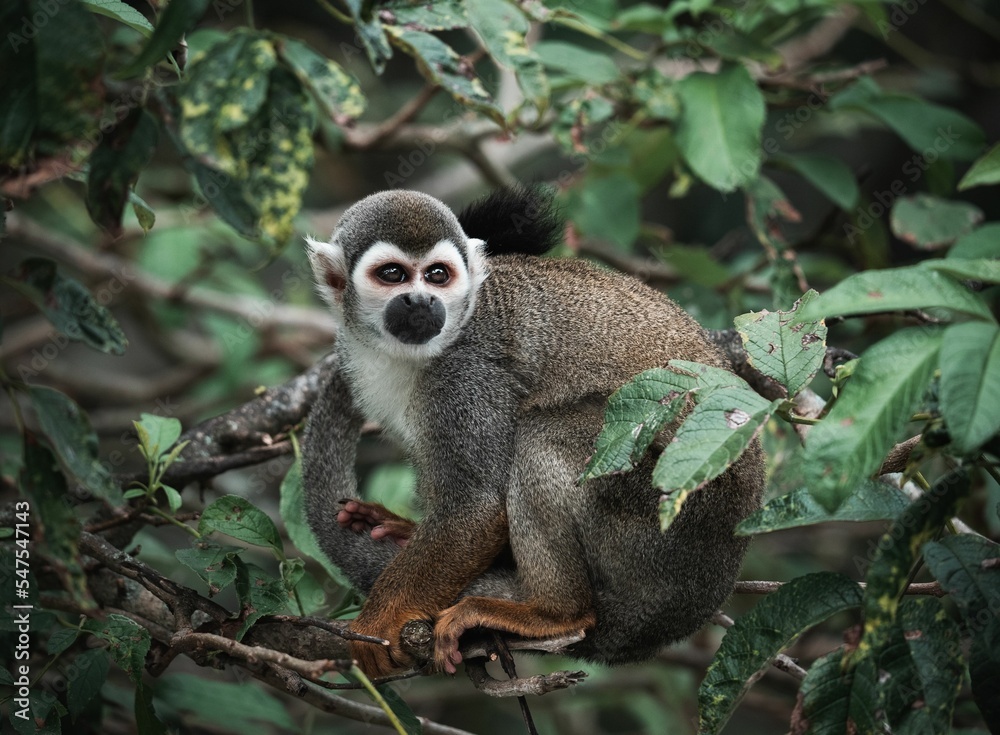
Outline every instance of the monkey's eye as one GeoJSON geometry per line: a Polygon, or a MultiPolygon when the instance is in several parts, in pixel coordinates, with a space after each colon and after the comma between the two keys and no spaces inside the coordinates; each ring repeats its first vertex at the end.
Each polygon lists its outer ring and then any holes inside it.
{"type": "Polygon", "coordinates": [[[406,280],[406,270],[400,265],[395,263],[391,263],[380,267],[376,270],[375,274],[378,279],[385,283],[395,284],[400,283],[406,280]]]}
{"type": "Polygon", "coordinates": [[[425,280],[434,285],[442,285],[446,283],[450,280],[450,273],[448,269],[444,264],[437,263],[432,265],[425,271],[424,276],[425,280]]]}

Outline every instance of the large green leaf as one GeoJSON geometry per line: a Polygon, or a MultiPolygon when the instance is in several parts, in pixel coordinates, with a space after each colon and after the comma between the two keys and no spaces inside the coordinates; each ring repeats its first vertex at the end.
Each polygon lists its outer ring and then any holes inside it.
{"type": "Polygon", "coordinates": [[[109,310],[97,303],[85,286],[73,279],[65,276],[58,270],[55,262],[45,258],[27,258],[7,277],[0,276],[1,281],[14,288],[44,313],[57,330],[71,339],[81,341],[103,352],[118,355],[123,354],[128,343],[123,332],[109,310]]]}
{"type": "Polygon", "coordinates": [[[519,85],[525,96],[539,109],[547,107],[550,91],[548,81],[541,61],[537,54],[526,45],[525,37],[531,24],[520,9],[506,0],[465,0],[470,22],[482,40],[483,44],[494,60],[503,66],[514,71],[519,85]]]}
{"type": "Polygon", "coordinates": [[[66,698],[66,704],[70,714],[74,719],[80,715],[91,701],[97,696],[105,682],[110,666],[108,654],[104,649],[93,649],[84,652],[75,658],[72,663],[72,677],[68,679],[68,688],[66,698]]]}
{"type": "Polygon", "coordinates": [[[305,496],[301,473],[301,460],[297,458],[288,471],[280,486],[280,496],[279,511],[289,538],[296,549],[312,558],[320,564],[330,578],[345,587],[351,587],[346,577],[329,559],[321,550],[314,534],[308,523],[305,507],[305,496]]]}
{"type": "Polygon", "coordinates": [[[955,257],[950,257],[943,259],[935,259],[923,261],[920,265],[934,271],[945,273],[956,279],[976,281],[983,283],[1000,283],[1000,260],[983,258],[971,259],[955,257]]]}
{"type": "Polygon", "coordinates": [[[825,356],[827,328],[822,320],[792,323],[791,315],[818,295],[815,291],[810,290],[788,311],[751,313],[736,317],[734,324],[741,337],[751,365],[763,374],[775,380],[787,389],[787,394],[793,396],[810,383],[821,367],[825,356]]]}
{"type": "Polygon", "coordinates": [[[186,566],[193,570],[198,576],[208,584],[210,596],[214,595],[235,581],[237,573],[237,569],[235,560],[243,550],[239,547],[231,546],[222,546],[206,540],[197,540],[192,548],[184,549],[178,549],[175,553],[176,558],[186,566]]]}
{"type": "Polygon", "coordinates": [[[139,75],[149,66],[155,64],[172,51],[183,35],[193,29],[195,25],[208,8],[210,0],[171,0],[158,19],[153,33],[140,53],[134,60],[119,72],[119,77],[126,78],[139,75]]]}
{"type": "Polygon", "coordinates": [[[132,28],[148,38],[153,33],[154,27],[143,15],[133,8],[120,0],[80,0],[83,5],[95,13],[110,17],[132,28]]]}
{"type": "Polygon", "coordinates": [[[423,75],[430,81],[439,85],[461,104],[483,113],[500,123],[503,123],[503,115],[478,77],[469,75],[470,71],[465,61],[447,44],[432,34],[395,26],[386,26],[385,29],[394,43],[415,59],[423,75]]]}
{"type": "Polygon", "coordinates": [[[90,491],[114,504],[121,503],[121,490],[114,481],[108,468],[100,461],[98,441],[87,417],[75,402],[61,392],[43,386],[33,385],[27,389],[37,415],[42,432],[48,438],[53,450],[68,470],[90,491]]]}
{"type": "Polygon", "coordinates": [[[697,71],[677,83],[677,91],[683,103],[677,129],[677,140],[680,150],[693,171],[708,184],[723,192],[730,192],[757,179],[761,160],[761,134],[765,116],[765,104],[762,94],[744,66],[726,63],[716,75],[697,71]]]}
{"type": "Polygon", "coordinates": [[[571,207],[570,214],[572,220],[584,234],[608,241],[623,248],[631,246],[639,234],[641,222],[639,185],[628,173],[615,171],[608,175],[588,176],[571,207]]]}
{"type": "Polygon", "coordinates": [[[962,686],[965,667],[959,630],[936,597],[904,599],[900,605],[898,623],[892,631],[891,639],[879,656],[878,672],[879,707],[893,733],[923,733],[938,735],[950,735],[955,700],[962,686]]]}
{"type": "Polygon", "coordinates": [[[980,322],[970,322],[950,326],[945,331],[941,349],[940,407],[947,424],[953,447],[960,453],[971,453],[1000,430],[1000,328],[995,324],[980,322]]]}
{"type": "Polygon", "coordinates": [[[954,513],[960,498],[969,491],[969,475],[960,469],[943,477],[923,496],[909,505],[879,540],[875,554],[866,576],[866,585],[863,603],[864,631],[861,643],[848,658],[849,665],[853,666],[870,655],[878,661],[885,647],[889,645],[896,625],[899,602],[907,586],[923,545],[939,533],[954,513]]]}
{"type": "Polygon", "coordinates": [[[411,0],[390,0],[379,4],[379,13],[386,23],[426,31],[452,30],[466,27],[469,23],[463,0],[433,0],[422,2],[415,2],[411,0]]]}
{"type": "Polygon", "coordinates": [[[984,258],[1000,258],[1000,222],[990,222],[979,227],[969,234],[962,236],[948,252],[947,258],[973,259],[984,258]]]}
{"type": "Polygon", "coordinates": [[[274,578],[258,565],[246,562],[237,557],[233,559],[237,567],[237,573],[235,587],[239,597],[244,616],[243,622],[236,635],[236,640],[241,640],[247,631],[262,617],[280,612],[288,606],[289,598],[282,580],[274,578]]]}
{"type": "Polygon", "coordinates": [[[978,207],[964,202],[951,201],[924,194],[920,194],[910,197],[900,197],[893,203],[891,215],[891,227],[894,234],[901,239],[922,250],[934,250],[946,247],[962,236],[970,232],[983,218],[983,213],[978,207]]]}
{"type": "Polygon", "coordinates": [[[190,719],[220,731],[245,733],[274,732],[290,733],[300,731],[302,723],[294,721],[281,701],[264,689],[236,681],[222,681],[201,675],[172,673],[155,679],[155,696],[171,710],[186,713],[190,719]]]}
{"type": "Polygon", "coordinates": [[[863,77],[850,87],[831,98],[829,104],[830,110],[849,109],[858,109],[876,118],[891,128],[915,151],[922,154],[932,150],[941,158],[961,160],[968,160],[978,156],[985,144],[985,137],[981,129],[971,120],[955,110],[933,104],[919,98],[899,94],[883,92],[870,77],[863,77]]]}
{"type": "Polygon", "coordinates": [[[997,143],[985,154],[976,161],[959,182],[958,189],[961,191],[978,186],[995,184],[1000,183],[1000,143],[997,143]]]}
{"type": "Polygon", "coordinates": [[[889,484],[877,481],[863,480],[834,512],[830,512],[815,499],[807,488],[800,488],[788,494],[772,499],[742,522],[737,529],[737,535],[755,535],[779,530],[828,522],[862,522],[891,519],[897,516],[910,504],[906,494],[889,484]]]}
{"type": "Polygon", "coordinates": [[[202,512],[199,522],[199,532],[204,535],[213,531],[217,531],[253,545],[270,547],[276,551],[282,552],[281,540],[273,521],[266,514],[244,498],[233,495],[226,495],[215,501],[202,512]]]}
{"type": "Polygon", "coordinates": [[[867,722],[872,717],[852,718],[852,711],[873,712],[877,698],[874,682],[866,677],[856,677],[853,671],[844,672],[842,664],[843,650],[839,649],[817,659],[810,668],[800,688],[803,715],[809,721],[808,735],[840,735],[857,731],[857,719],[867,722]]]}
{"type": "Polygon", "coordinates": [[[667,497],[660,501],[660,523],[664,530],[675,519],[688,495],[720,475],[735,462],[760,431],[783,399],[768,401],[746,386],[717,388],[704,394],[680,426],[672,440],[664,449],[654,469],[652,478],[654,487],[664,490],[667,497]]]}
{"type": "Polygon", "coordinates": [[[148,631],[124,615],[111,613],[103,620],[90,620],[83,627],[109,643],[107,651],[134,683],[138,684],[142,677],[145,659],[151,644],[151,638],[148,631]]]}
{"type": "Polygon", "coordinates": [[[946,591],[957,601],[969,633],[972,637],[970,667],[973,695],[991,732],[997,732],[1000,727],[1000,628],[996,612],[1000,609],[1000,585],[996,584],[997,569],[985,566],[988,559],[993,565],[1000,556],[1000,546],[980,536],[965,534],[945,537],[941,541],[927,543],[923,550],[925,562],[946,591]]]}
{"type": "Polygon", "coordinates": [[[795,320],[803,321],[840,316],[920,309],[939,308],[992,321],[991,312],[983,300],[963,286],[941,273],[919,266],[906,267],[862,272],[848,277],[800,309],[795,320]]]}
{"type": "Polygon", "coordinates": [[[142,108],[135,108],[109,134],[105,136],[89,158],[86,199],[87,208],[93,221],[114,235],[121,234],[121,221],[125,206],[141,171],[146,167],[156,148],[158,137],[158,128],[155,118],[142,108]]]}
{"type": "Polygon", "coordinates": [[[301,41],[283,37],[276,44],[277,51],[282,60],[287,63],[303,86],[308,89],[326,115],[339,124],[347,124],[359,117],[365,109],[366,100],[356,79],[335,62],[321,55],[301,41]]]}
{"type": "Polygon", "coordinates": [[[921,398],[937,365],[943,330],[932,328],[912,328],[900,331],[875,344],[864,353],[856,370],[827,416],[811,430],[806,440],[804,459],[807,486],[819,502],[830,511],[835,510],[860,482],[878,470],[886,454],[900,437],[901,432],[921,398]]]}
{"type": "Polygon", "coordinates": [[[719,732],[746,691],[772,659],[802,633],[839,612],[859,606],[861,602],[861,591],[858,585],[846,577],[835,573],[821,572],[796,578],[761,600],[751,612],[738,619],[727,632],[700,686],[698,695],[700,723],[699,732],[703,735],[712,735],[719,732]]]}
{"type": "Polygon", "coordinates": [[[609,56],[586,49],[576,44],[560,41],[541,41],[534,48],[545,66],[563,73],[571,78],[592,86],[601,86],[615,82],[620,76],[620,72],[614,62],[609,56]]]}
{"type": "Polygon", "coordinates": [[[776,160],[787,165],[801,175],[828,198],[846,212],[856,208],[860,194],[855,176],[850,167],[842,160],[833,156],[822,154],[796,154],[787,156],[777,156],[776,160]]]}

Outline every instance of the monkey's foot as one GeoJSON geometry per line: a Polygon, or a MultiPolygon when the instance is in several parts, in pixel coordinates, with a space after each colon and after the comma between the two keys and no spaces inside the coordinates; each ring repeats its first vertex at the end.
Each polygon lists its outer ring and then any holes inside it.
{"type": "Polygon", "coordinates": [[[383,506],[354,499],[343,499],[338,502],[343,506],[337,515],[337,520],[341,527],[349,528],[357,533],[368,533],[373,540],[387,539],[402,547],[406,546],[416,526],[415,522],[394,514],[383,506]]]}

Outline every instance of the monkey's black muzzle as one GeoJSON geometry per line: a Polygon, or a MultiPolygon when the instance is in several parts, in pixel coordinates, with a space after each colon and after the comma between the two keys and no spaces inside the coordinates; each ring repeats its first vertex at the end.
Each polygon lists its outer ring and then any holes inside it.
{"type": "Polygon", "coordinates": [[[384,313],[384,323],[386,330],[401,342],[408,344],[424,344],[441,332],[445,322],[446,311],[440,300],[433,296],[424,294],[406,293],[395,297],[389,301],[384,313]]]}

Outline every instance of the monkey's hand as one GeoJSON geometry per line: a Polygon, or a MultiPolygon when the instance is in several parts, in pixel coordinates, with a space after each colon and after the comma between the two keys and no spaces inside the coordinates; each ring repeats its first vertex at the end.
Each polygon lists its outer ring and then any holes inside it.
{"type": "Polygon", "coordinates": [[[342,508],[337,515],[337,520],[341,527],[350,529],[358,533],[368,533],[373,540],[389,539],[401,547],[405,547],[416,526],[416,523],[393,513],[381,505],[353,499],[343,499],[338,501],[342,508]]]}
{"type": "Polygon", "coordinates": [[[402,626],[413,620],[417,620],[428,617],[419,613],[412,613],[399,620],[399,627],[385,628],[379,620],[368,622],[364,612],[349,627],[355,632],[385,638],[391,642],[389,647],[369,643],[353,641],[348,642],[351,657],[357,661],[360,668],[370,677],[379,677],[389,675],[416,666],[418,662],[411,654],[405,651],[400,644],[402,626]]]}

